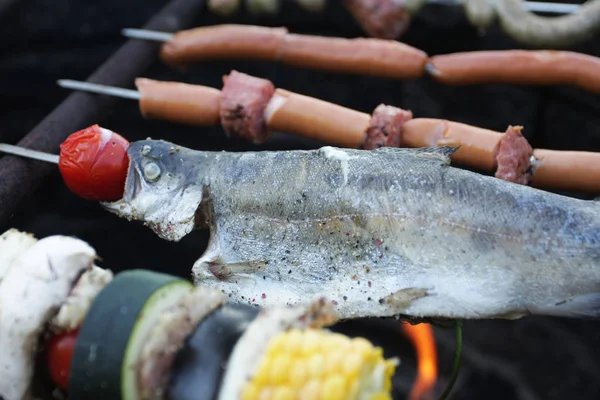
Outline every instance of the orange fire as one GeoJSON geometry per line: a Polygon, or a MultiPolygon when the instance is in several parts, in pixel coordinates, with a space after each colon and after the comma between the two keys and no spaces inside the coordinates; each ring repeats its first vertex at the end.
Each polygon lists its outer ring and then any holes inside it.
{"type": "Polygon", "coordinates": [[[412,389],[408,400],[428,400],[432,399],[433,390],[437,379],[437,357],[435,340],[432,328],[429,324],[425,323],[414,325],[407,323],[403,323],[402,326],[404,334],[409,338],[416,350],[418,367],[417,377],[412,389]]]}

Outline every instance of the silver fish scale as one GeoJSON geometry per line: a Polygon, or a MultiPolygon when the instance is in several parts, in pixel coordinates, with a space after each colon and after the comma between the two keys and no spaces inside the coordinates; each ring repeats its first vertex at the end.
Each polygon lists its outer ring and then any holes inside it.
{"type": "MultiPolygon", "coordinates": [[[[458,318],[516,317],[529,313],[558,314],[587,313],[580,308],[600,292],[599,205],[525,187],[448,166],[452,148],[356,150],[327,147],[312,151],[233,153],[209,153],[183,149],[174,154],[166,151],[170,143],[151,141],[152,154],[142,156],[131,145],[132,170],[141,171],[148,160],[161,161],[163,170],[173,176],[186,176],[176,185],[180,191],[173,192],[173,180],[139,183],[135,196],[126,194],[127,204],[135,204],[137,219],[150,220],[150,226],[163,238],[179,240],[164,233],[174,221],[182,220],[180,209],[195,210],[202,199],[201,209],[212,232],[209,247],[192,269],[195,283],[221,288],[232,300],[264,306],[305,302],[325,294],[335,305],[343,318],[401,315],[458,318]],[[182,188],[204,196],[189,199],[193,204],[183,204],[182,188]],[[142,206],[154,209],[160,204],[161,215],[141,212],[142,206]],[[576,309],[564,305],[575,299],[576,309]]],[[[139,172],[128,177],[144,180],[139,172]]]]}

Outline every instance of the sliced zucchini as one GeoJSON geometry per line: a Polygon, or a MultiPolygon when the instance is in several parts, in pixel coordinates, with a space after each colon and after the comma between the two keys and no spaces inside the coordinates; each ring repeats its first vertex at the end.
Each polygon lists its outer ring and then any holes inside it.
{"type": "Polygon", "coordinates": [[[96,399],[135,400],[139,399],[136,375],[136,363],[143,344],[151,328],[163,310],[173,305],[185,294],[194,289],[190,282],[174,276],[145,270],[131,270],[120,273],[101,291],[92,304],[80,329],[71,364],[68,393],[70,399],[96,399]]]}
{"type": "Polygon", "coordinates": [[[254,320],[259,311],[256,307],[243,304],[226,303],[206,317],[187,339],[177,355],[172,367],[167,398],[171,400],[188,400],[215,399],[218,395],[223,375],[232,350],[250,322],[254,320]]]}

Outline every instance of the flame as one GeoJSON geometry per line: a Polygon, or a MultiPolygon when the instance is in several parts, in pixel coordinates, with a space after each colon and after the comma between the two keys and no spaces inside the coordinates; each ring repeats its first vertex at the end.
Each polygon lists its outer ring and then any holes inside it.
{"type": "Polygon", "coordinates": [[[432,328],[429,324],[425,323],[414,325],[407,323],[402,323],[403,332],[412,343],[416,351],[418,368],[417,377],[410,394],[409,400],[420,400],[431,399],[436,381],[437,377],[437,357],[435,340],[432,328]]]}

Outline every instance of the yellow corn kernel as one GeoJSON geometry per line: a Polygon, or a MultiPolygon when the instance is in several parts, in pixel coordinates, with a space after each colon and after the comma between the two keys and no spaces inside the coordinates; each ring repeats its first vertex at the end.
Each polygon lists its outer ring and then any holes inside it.
{"type": "Polygon", "coordinates": [[[271,400],[272,395],[273,391],[273,388],[269,386],[265,387],[264,387],[257,398],[257,400],[271,400]]]}
{"type": "Polygon", "coordinates": [[[267,353],[270,356],[278,354],[282,352],[286,352],[286,348],[289,344],[289,340],[287,336],[283,335],[278,335],[273,339],[268,348],[267,353]]]}
{"type": "Polygon", "coordinates": [[[392,399],[391,395],[384,393],[376,393],[378,394],[371,395],[369,398],[369,400],[392,400],[392,399]]]}
{"type": "Polygon", "coordinates": [[[334,400],[341,399],[348,400],[367,399],[372,400],[391,399],[391,379],[397,364],[394,360],[384,360],[382,349],[374,346],[367,340],[360,338],[351,339],[346,336],[325,330],[315,329],[298,330],[294,329],[279,334],[271,340],[255,372],[255,376],[246,385],[242,394],[243,400],[334,400]]]}
{"type": "Polygon", "coordinates": [[[353,352],[356,352],[364,356],[365,358],[373,353],[374,347],[369,341],[363,338],[359,337],[355,338],[353,338],[352,341],[351,347],[353,352]]]}
{"type": "Polygon", "coordinates": [[[338,374],[327,377],[324,382],[321,389],[321,400],[342,400],[346,399],[346,380],[341,374],[338,374]]]}
{"type": "Polygon", "coordinates": [[[294,391],[291,388],[283,386],[280,386],[275,389],[271,396],[271,400],[295,400],[296,398],[294,391]]]}
{"type": "Polygon", "coordinates": [[[269,382],[273,384],[282,384],[287,382],[291,366],[293,361],[291,357],[287,354],[283,353],[283,354],[274,355],[274,357],[270,365],[269,382]]]}
{"type": "Polygon", "coordinates": [[[300,353],[302,350],[303,338],[303,334],[300,330],[296,329],[292,329],[285,334],[279,336],[283,337],[285,342],[285,351],[292,354],[296,353],[300,353]]]}
{"type": "Polygon", "coordinates": [[[259,365],[259,366],[253,379],[254,382],[259,385],[267,384],[269,382],[270,360],[269,358],[263,358],[263,359],[259,365]]]}
{"type": "Polygon", "coordinates": [[[309,380],[300,390],[298,394],[299,400],[319,400],[320,398],[321,387],[321,383],[317,380],[309,380]]]}
{"type": "Polygon", "coordinates": [[[259,391],[258,386],[252,383],[248,383],[244,388],[242,392],[241,399],[242,400],[254,400],[258,398],[259,391]]]}
{"type": "Polygon", "coordinates": [[[319,378],[323,375],[324,369],[324,363],[325,357],[321,354],[317,353],[310,356],[307,361],[308,373],[311,378],[319,378]]]}
{"type": "Polygon", "coordinates": [[[289,371],[289,375],[288,379],[290,384],[293,388],[298,389],[304,385],[308,379],[308,375],[307,368],[303,360],[294,360],[291,367],[289,371]]]}
{"type": "Polygon", "coordinates": [[[310,355],[319,351],[320,349],[320,337],[315,330],[307,330],[304,334],[302,349],[302,353],[305,355],[310,355]]]}
{"type": "Polygon", "coordinates": [[[357,353],[351,353],[346,355],[341,365],[341,370],[343,374],[352,378],[353,379],[358,379],[361,373],[362,368],[364,364],[362,355],[357,353]]]}
{"type": "Polygon", "coordinates": [[[345,350],[351,347],[351,339],[344,335],[337,333],[331,333],[323,342],[323,347],[326,349],[332,349],[345,350]]]}
{"type": "Polygon", "coordinates": [[[357,380],[353,380],[355,381],[350,381],[349,385],[348,390],[347,398],[352,399],[353,399],[357,398],[359,391],[359,381],[357,380]]]}
{"type": "Polygon", "coordinates": [[[345,362],[346,352],[342,350],[335,350],[334,352],[328,353],[325,359],[323,367],[323,373],[326,375],[332,374],[338,372],[340,372],[342,367],[342,363],[345,362]]]}

